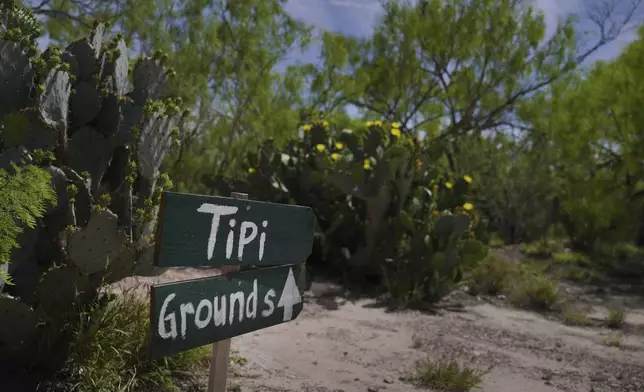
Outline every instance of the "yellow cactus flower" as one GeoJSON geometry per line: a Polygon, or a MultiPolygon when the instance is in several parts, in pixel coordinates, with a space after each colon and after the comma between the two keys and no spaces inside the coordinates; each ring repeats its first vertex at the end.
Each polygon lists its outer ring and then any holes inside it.
{"type": "Polygon", "coordinates": [[[374,120],[373,125],[378,126],[382,126],[382,121],[381,121],[377,120],[379,121],[375,121],[374,120]]]}
{"type": "Polygon", "coordinates": [[[365,159],[363,163],[363,167],[366,171],[367,170],[371,168],[371,161],[369,159],[365,159]]]}
{"type": "Polygon", "coordinates": [[[302,126],[302,130],[306,132],[311,130],[312,128],[313,127],[309,124],[306,124],[302,126]]]}
{"type": "Polygon", "coordinates": [[[374,122],[370,121],[367,121],[366,124],[367,127],[370,127],[374,125],[374,122]]]}
{"type": "Polygon", "coordinates": [[[316,148],[319,152],[323,152],[326,148],[326,146],[322,144],[318,144],[317,143],[316,148]]]}
{"type": "Polygon", "coordinates": [[[452,183],[448,181],[448,182],[445,183],[445,187],[448,189],[452,189],[453,185],[452,183]]]}
{"type": "Polygon", "coordinates": [[[396,122],[393,122],[392,124],[392,128],[398,129],[399,127],[400,129],[400,123],[396,122]]]}
{"type": "Polygon", "coordinates": [[[328,121],[324,120],[323,121],[322,119],[321,124],[323,127],[327,127],[328,125],[328,121]]]}
{"type": "Polygon", "coordinates": [[[475,206],[471,203],[467,202],[463,204],[463,208],[468,211],[472,210],[474,207],[475,206]]]}
{"type": "Polygon", "coordinates": [[[248,168],[248,173],[251,174],[255,173],[256,170],[255,169],[251,167],[252,168],[248,168]]]}
{"type": "Polygon", "coordinates": [[[471,176],[467,175],[466,174],[463,178],[468,184],[472,182],[472,180],[473,180],[471,176]]]}
{"type": "Polygon", "coordinates": [[[339,150],[343,149],[344,145],[344,144],[340,142],[336,142],[335,145],[335,147],[339,150]]]}
{"type": "Polygon", "coordinates": [[[340,155],[337,153],[332,153],[331,155],[331,159],[335,161],[338,160],[340,155]]]}
{"type": "Polygon", "coordinates": [[[396,137],[400,137],[401,136],[401,132],[400,129],[394,128],[391,130],[391,134],[396,137]]]}

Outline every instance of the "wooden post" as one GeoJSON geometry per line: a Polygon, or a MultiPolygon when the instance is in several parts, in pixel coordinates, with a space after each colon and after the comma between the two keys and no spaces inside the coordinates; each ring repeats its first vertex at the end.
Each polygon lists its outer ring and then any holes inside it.
{"type": "MultiPolygon", "coordinates": [[[[231,338],[226,340],[217,342],[212,345],[211,359],[209,371],[209,379],[207,392],[225,392],[227,383],[227,375],[231,342],[231,338]]],[[[241,266],[237,265],[235,266],[223,266],[220,273],[223,275],[239,270],[241,266]]],[[[230,197],[238,199],[248,199],[248,194],[232,192],[230,197]]]]}

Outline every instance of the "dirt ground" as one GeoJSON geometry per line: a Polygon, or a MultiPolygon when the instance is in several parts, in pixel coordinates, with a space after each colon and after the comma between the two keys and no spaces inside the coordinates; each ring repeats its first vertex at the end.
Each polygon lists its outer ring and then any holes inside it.
{"type": "MultiPolygon", "coordinates": [[[[644,392],[644,307],[639,302],[643,297],[620,296],[591,288],[562,285],[562,290],[581,303],[592,306],[591,318],[597,327],[571,327],[548,317],[507,307],[503,300],[472,297],[463,292],[457,292],[448,301],[462,305],[457,311],[447,310],[434,314],[412,311],[390,312],[373,299],[348,300],[341,287],[330,283],[315,282],[305,297],[304,311],[295,321],[234,338],[231,345],[235,355],[245,359],[243,365],[232,368],[228,386],[230,391],[303,392],[399,392],[417,390],[405,380],[419,360],[430,358],[453,358],[484,370],[489,370],[479,391],[490,392],[644,392]],[[606,342],[615,340],[618,332],[600,327],[609,305],[624,304],[630,308],[620,347],[611,346],[606,342]]],[[[160,277],[161,281],[178,280],[204,274],[200,271],[189,270],[167,272],[160,277]]]]}

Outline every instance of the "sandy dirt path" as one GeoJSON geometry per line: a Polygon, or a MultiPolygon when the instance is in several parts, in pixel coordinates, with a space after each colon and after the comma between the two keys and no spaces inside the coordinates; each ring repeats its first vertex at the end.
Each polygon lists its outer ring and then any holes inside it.
{"type": "MultiPolygon", "coordinates": [[[[606,346],[606,339],[616,332],[601,328],[570,327],[536,314],[480,301],[457,312],[447,311],[432,315],[415,311],[389,312],[371,299],[347,300],[336,285],[315,282],[311,291],[306,293],[304,311],[295,321],[234,338],[232,344],[233,352],[244,360],[242,365],[231,368],[229,390],[248,392],[391,392],[416,391],[415,387],[405,381],[417,361],[429,358],[453,358],[481,369],[490,369],[478,391],[489,392],[644,392],[644,333],[632,333],[624,337],[620,348],[606,346]]],[[[644,311],[631,310],[627,319],[633,331],[644,332],[644,311]]],[[[173,271],[162,276],[161,281],[188,279],[204,273],[192,271],[173,271]]],[[[606,310],[596,305],[594,317],[602,317],[606,310]]],[[[152,278],[143,278],[141,282],[150,283],[152,278]]]]}
{"type": "MultiPolygon", "coordinates": [[[[387,312],[368,299],[352,302],[332,297],[316,297],[308,293],[305,310],[296,321],[233,339],[233,349],[249,361],[232,380],[244,391],[315,392],[414,391],[414,387],[404,381],[417,360],[440,357],[457,358],[484,369],[492,367],[479,390],[487,392],[625,391],[644,392],[644,339],[637,337],[626,338],[624,349],[604,346],[603,341],[606,330],[568,327],[528,312],[506,309],[487,304],[464,308],[464,312],[447,312],[438,316],[414,312],[387,312]]],[[[644,323],[644,314],[631,314],[640,322],[644,323]]]]}

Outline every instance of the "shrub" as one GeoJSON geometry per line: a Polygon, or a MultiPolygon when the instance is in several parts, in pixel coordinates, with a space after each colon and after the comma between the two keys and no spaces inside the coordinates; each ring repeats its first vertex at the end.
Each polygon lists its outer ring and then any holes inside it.
{"type": "Polygon", "coordinates": [[[615,329],[620,328],[624,325],[626,317],[626,309],[621,307],[617,308],[611,308],[608,312],[608,316],[606,320],[606,324],[609,328],[613,328],[615,329]]]}
{"type": "Polygon", "coordinates": [[[220,181],[220,192],[251,191],[263,200],[288,201],[313,207],[318,219],[318,247],[310,259],[330,263],[339,261],[352,272],[369,277],[377,277],[401,307],[420,301],[436,302],[451,291],[462,278],[465,267],[474,265],[486,255],[488,249],[477,239],[485,230],[473,205],[467,199],[468,186],[473,179],[466,175],[455,178],[441,175],[437,169],[444,153],[442,144],[422,142],[406,134],[399,124],[374,121],[359,126],[354,130],[336,130],[325,121],[316,121],[302,126],[301,135],[290,140],[281,150],[271,141],[264,142],[257,154],[249,154],[247,161],[249,170],[245,180],[220,181]]]}
{"type": "Polygon", "coordinates": [[[522,243],[520,246],[520,250],[526,255],[531,257],[542,258],[546,258],[550,257],[555,252],[561,251],[563,249],[563,245],[560,240],[548,239],[541,240],[527,243],[522,243]]]}
{"type": "Polygon", "coordinates": [[[514,280],[519,279],[519,269],[517,264],[506,258],[496,255],[488,255],[485,259],[480,262],[479,265],[472,270],[470,277],[471,284],[470,289],[470,293],[474,294],[479,293],[484,293],[494,295],[505,292],[511,288],[514,280]]]}
{"type": "Polygon", "coordinates": [[[505,243],[502,237],[497,234],[499,233],[495,232],[491,233],[488,245],[492,248],[498,248],[502,247],[506,244],[505,243]]]}
{"type": "Polygon", "coordinates": [[[551,255],[552,258],[556,263],[564,265],[575,265],[585,267],[590,267],[591,265],[590,259],[585,255],[581,253],[570,251],[566,252],[553,252],[551,255]]]}
{"type": "Polygon", "coordinates": [[[547,278],[542,275],[528,272],[516,283],[514,284],[508,299],[513,305],[524,308],[528,308],[538,310],[551,310],[560,300],[560,294],[558,288],[557,283],[547,278]]]}
{"type": "Polygon", "coordinates": [[[438,359],[440,360],[427,360],[418,362],[414,373],[410,380],[418,387],[435,389],[439,391],[454,392],[466,392],[480,385],[485,372],[462,365],[458,361],[454,360],[438,359]]]}
{"type": "Polygon", "coordinates": [[[583,326],[587,324],[588,318],[588,312],[584,309],[572,306],[567,306],[569,307],[564,308],[563,315],[563,319],[565,324],[575,326],[583,326]]]}
{"type": "Polygon", "coordinates": [[[75,384],[77,390],[88,392],[136,391],[147,390],[179,391],[174,378],[178,372],[193,372],[207,368],[209,357],[208,346],[182,352],[172,356],[152,361],[147,359],[149,345],[149,301],[133,290],[126,290],[110,301],[106,307],[94,305],[82,312],[80,322],[75,326],[71,345],[70,356],[65,365],[64,373],[71,376],[69,381],[75,384]]]}
{"type": "Polygon", "coordinates": [[[628,278],[639,279],[644,277],[644,249],[638,247],[630,243],[619,243],[615,244],[599,244],[591,256],[596,265],[609,274],[621,278],[628,278]]]}

